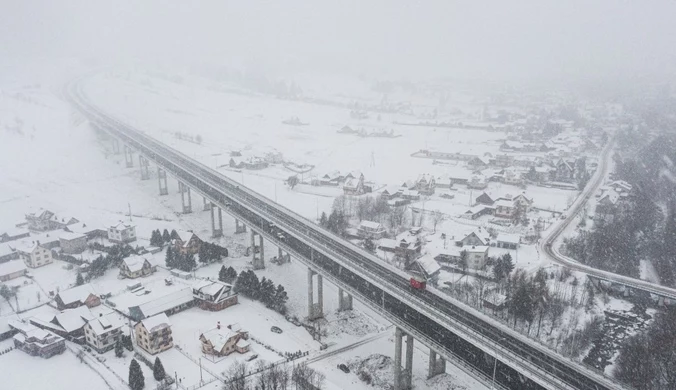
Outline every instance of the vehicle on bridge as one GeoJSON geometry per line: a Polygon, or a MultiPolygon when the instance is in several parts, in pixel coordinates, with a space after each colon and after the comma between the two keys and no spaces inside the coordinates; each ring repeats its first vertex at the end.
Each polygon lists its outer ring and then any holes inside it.
{"type": "Polygon", "coordinates": [[[418,276],[412,276],[410,279],[410,286],[415,289],[422,290],[426,289],[426,279],[418,276]]]}

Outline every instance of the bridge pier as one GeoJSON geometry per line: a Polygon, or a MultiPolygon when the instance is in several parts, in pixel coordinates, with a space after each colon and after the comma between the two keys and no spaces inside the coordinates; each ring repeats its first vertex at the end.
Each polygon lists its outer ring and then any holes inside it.
{"type": "Polygon", "coordinates": [[[131,148],[126,145],[124,147],[125,160],[127,169],[128,168],[132,168],[133,166],[133,152],[131,148]]]}
{"type": "Polygon", "coordinates": [[[211,216],[212,236],[214,238],[222,237],[223,234],[222,212],[221,208],[216,206],[215,204],[211,203],[209,208],[211,212],[210,211],[211,216]],[[216,228],[215,217],[215,212],[216,208],[218,211],[218,229],[216,228]]]}
{"type": "Polygon", "coordinates": [[[263,236],[256,233],[252,228],[251,233],[251,238],[252,258],[252,262],[254,270],[259,270],[265,268],[264,254],[264,245],[263,236]],[[259,238],[259,253],[256,253],[256,238],[257,234],[259,238]]]}
{"type": "Polygon", "coordinates": [[[149,169],[149,161],[146,159],[140,154],[139,155],[139,163],[141,175],[141,180],[147,180],[150,178],[149,169]]]}
{"type": "Polygon", "coordinates": [[[438,356],[436,352],[432,350],[430,350],[429,358],[428,379],[440,374],[444,373],[446,368],[446,363],[444,359],[438,356]]]}
{"type": "Polygon", "coordinates": [[[394,380],[394,390],[407,390],[412,388],[412,372],[413,350],[413,337],[410,335],[406,335],[406,365],[402,373],[402,339],[405,334],[398,326],[395,330],[395,343],[394,380]]]}
{"type": "Polygon", "coordinates": [[[113,137],[111,140],[113,154],[118,155],[120,152],[120,147],[118,139],[113,137]]]}
{"type": "Polygon", "coordinates": [[[158,174],[159,190],[159,194],[162,195],[168,195],[168,187],[166,171],[159,167],[157,168],[158,174]]]}
{"type": "Polygon", "coordinates": [[[353,302],[352,295],[345,293],[342,288],[339,288],[339,309],[337,310],[341,311],[352,310],[353,306],[353,302]]]}
{"type": "Polygon", "coordinates": [[[235,219],[235,234],[246,233],[247,229],[245,224],[241,223],[240,222],[236,217],[235,219]]]}
{"type": "Polygon", "coordinates": [[[323,280],[322,275],[318,274],[310,269],[308,269],[308,320],[315,320],[323,317],[323,280]],[[317,275],[317,295],[318,301],[316,304],[314,301],[314,285],[313,276],[317,275]]]}
{"type": "Polygon", "coordinates": [[[190,213],[192,212],[191,201],[191,194],[190,187],[186,185],[181,182],[179,182],[179,190],[181,194],[182,206],[182,212],[185,214],[190,213]],[[186,198],[185,194],[187,193],[187,204],[186,202],[186,198]]]}
{"type": "Polygon", "coordinates": [[[210,201],[207,200],[207,198],[203,197],[203,211],[208,211],[212,209],[213,205],[210,201]]]}

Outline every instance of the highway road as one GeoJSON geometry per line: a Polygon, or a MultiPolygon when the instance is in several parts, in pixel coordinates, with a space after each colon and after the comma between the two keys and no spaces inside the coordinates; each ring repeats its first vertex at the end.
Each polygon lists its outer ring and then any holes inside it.
{"type": "Polygon", "coordinates": [[[582,272],[602,280],[613,282],[676,300],[676,289],[656,284],[651,282],[597,269],[583,264],[576,260],[560,253],[557,241],[578,215],[606,180],[611,161],[614,142],[614,138],[608,142],[602,153],[599,166],[583,191],[568,211],[566,219],[551,228],[546,237],[540,241],[540,253],[545,254],[550,260],[574,270],[582,272]]]}
{"type": "Polygon", "coordinates": [[[74,83],[68,91],[69,100],[89,119],[91,124],[112,135],[233,215],[312,269],[322,274],[326,279],[340,287],[448,360],[462,360],[470,363],[479,371],[490,377],[493,366],[492,356],[499,355],[497,382],[502,386],[511,389],[580,389],[598,390],[623,388],[620,384],[596,371],[565,358],[497,321],[431,288],[427,290],[416,290],[409,288],[408,275],[371,254],[253,191],[110,116],[97,107],[93,106],[74,83]],[[280,239],[280,231],[285,238],[280,239]]]}

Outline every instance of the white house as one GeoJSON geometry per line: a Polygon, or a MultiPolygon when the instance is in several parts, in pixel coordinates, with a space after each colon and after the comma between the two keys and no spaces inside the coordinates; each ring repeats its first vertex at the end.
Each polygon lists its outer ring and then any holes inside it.
{"type": "Polygon", "coordinates": [[[20,259],[23,260],[26,265],[31,268],[37,268],[52,263],[53,261],[51,250],[40,245],[39,241],[35,241],[30,243],[25,243],[22,245],[17,247],[16,249],[19,254],[20,259]]]}
{"type": "Polygon", "coordinates": [[[381,224],[377,222],[363,220],[358,228],[358,233],[360,237],[365,238],[377,239],[382,238],[385,233],[385,228],[381,224]]]}
{"type": "Polygon", "coordinates": [[[519,245],[520,241],[520,236],[517,234],[513,234],[499,233],[496,240],[496,246],[500,248],[511,249],[517,249],[519,245]]]}
{"type": "Polygon", "coordinates": [[[102,315],[91,320],[84,326],[85,334],[85,339],[88,345],[89,345],[98,352],[102,353],[114,348],[115,344],[120,338],[122,334],[123,322],[116,313],[110,313],[106,315],[102,315]]]}
{"type": "Polygon", "coordinates": [[[118,223],[108,228],[108,239],[112,242],[120,243],[124,243],[131,242],[136,240],[136,235],[135,226],[121,221],[118,222],[118,223]]]}

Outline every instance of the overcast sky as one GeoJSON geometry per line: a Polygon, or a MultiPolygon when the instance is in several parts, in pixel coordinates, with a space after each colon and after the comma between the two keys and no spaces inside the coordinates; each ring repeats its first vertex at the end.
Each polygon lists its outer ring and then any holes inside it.
{"type": "Polygon", "coordinates": [[[213,63],[256,62],[274,68],[299,70],[324,69],[415,77],[440,76],[491,80],[554,79],[596,79],[617,80],[647,77],[673,76],[676,62],[676,1],[535,1],[369,0],[276,0],[268,1],[246,0],[107,0],[0,0],[0,57],[5,59],[46,58],[57,56],[97,57],[109,61],[132,58],[170,63],[188,61],[213,63]]]}

